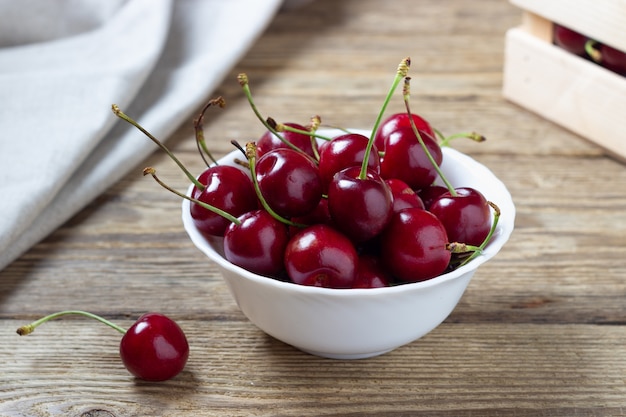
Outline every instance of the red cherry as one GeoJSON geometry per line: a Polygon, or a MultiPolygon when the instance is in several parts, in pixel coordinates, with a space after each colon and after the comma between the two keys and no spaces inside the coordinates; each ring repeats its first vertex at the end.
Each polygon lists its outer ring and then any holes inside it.
{"type": "Polygon", "coordinates": [[[358,265],[357,276],[353,284],[352,288],[380,288],[389,286],[391,282],[391,278],[385,269],[381,261],[378,257],[371,255],[361,255],[359,258],[358,265]]]}
{"type": "MultiPolygon", "coordinates": [[[[320,148],[319,165],[319,169],[323,184],[327,187],[335,174],[343,169],[354,166],[360,166],[363,162],[369,139],[363,135],[357,134],[346,134],[335,137],[330,141],[323,144],[320,148]]],[[[379,173],[380,165],[380,158],[376,147],[372,146],[368,160],[368,168],[379,173]]]]}
{"type": "Polygon", "coordinates": [[[187,361],[189,353],[189,348],[187,340],[181,328],[173,321],[164,315],[156,313],[147,313],[140,317],[126,332],[122,338],[120,345],[120,356],[125,366],[130,373],[141,379],[149,381],[164,381],[172,378],[182,371],[187,361]]]}
{"type": "Polygon", "coordinates": [[[607,45],[603,45],[600,47],[601,59],[601,65],[610,70],[616,72],[620,74],[626,75],[626,53],[607,45]]]}
{"type": "Polygon", "coordinates": [[[366,241],[378,235],[388,223],[393,213],[392,209],[393,197],[389,187],[376,172],[367,169],[366,178],[360,178],[361,166],[354,166],[337,172],[328,187],[328,206],[331,217],[339,230],[358,243],[366,241]]]}
{"type": "Polygon", "coordinates": [[[301,230],[291,238],[285,250],[285,268],[290,279],[295,283],[303,285],[332,288],[351,288],[357,275],[358,257],[355,247],[348,238],[329,226],[321,224],[317,224],[301,230]]]}
{"type": "MultiPolygon", "coordinates": [[[[285,131],[280,133],[284,139],[310,156],[315,158],[311,137],[301,133],[285,131]]],[[[268,152],[275,149],[290,148],[290,147],[269,131],[266,131],[256,143],[258,156],[259,158],[268,152]]],[[[284,125],[300,130],[307,131],[306,127],[296,123],[284,123],[284,125]]]]}
{"type": "Polygon", "coordinates": [[[485,197],[477,190],[470,188],[456,188],[455,191],[457,195],[453,196],[450,192],[442,193],[431,205],[429,211],[435,215],[443,224],[450,242],[458,242],[476,246],[480,246],[489,233],[491,226],[492,218],[491,209],[485,197]]]}
{"type": "Polygon", "coordinates": [[[446,187],[438,185],[433,185],[419,190],[418,193],[423,203],[426,210],[429,210],[433,202],[440,196],[449,191],[446,187]]]}
{"type": "Polygon", "coordinates": [[[419,195],[403,181],[393,178],[385,180],[392,193],[393,199],[393,203],[392,207],[394,213],[406,208],[410,208],[412,207],[424,209],[425,207],[423,202],[419,195]]]}
{"type": "Polygon", "coordinates": [[[260,157],[256,163],[255,170],[256,177],[263,197],[267,203],[278,215],[285,217],[304,216],[316,208],[322,196],[322,184],[318,168],[312,159],[292,149],[279,148],[271,151],[260,157]]]}
{"type": "Polygon", "coordinates": [[[556,45],[576,55],[583,56],[586,54],[585,45],[588,40],[587,37],[573,30],[557,24],[555,24],[553,31],[553,40],[556,45]]]}
{"type": "Polygon", "coordinates": [[[446,270],[451,258],[451,253],[447,248],[448,241],[445,228],[439,220],[430,212],[417,208],[407,208],[393,215],[392,220],[381,236],[381,255],[386,265],[395,277],[403,281],[412,282],[427,280],[441,274],[446,270]]]}
{"type": "Polygon", "coordinates": [[[289,239],[287,226],[276,219],[264,210],[254,210],[237,218],[240,223],[231,223],[226,230],[224,237],[224,246],[225,258],[230,262],[251,272],[268,276],[276,276],[282,271],[284,251],[289,239]]]}
{"type": "MultiPolygon", "coordinates": [[[[389,136],[395,131],[405,129],[411,129],[411,126],[407,112],[401,113],[393,114],[382,122],[375,135],[375,141],[374,143],[380,151],[385,151],[385,143],[389,136]]],[[[435,133],[430,124],[424,119],[416,114],[412,114],[412,118],[416,126],[420,132],[424,132],[428,135],[434,138],[436,137],[435,133]]]]}
{"type": "MultiPolygon", "coordinates": [[[[196,186],[192,193],[192,197],[207,204],[218,208],[236,217],[241,215],[258,207],[258,200],[250,177],[241,170],[235,167],[223,165],[219,165],[208,168],[198,177],[198,181],[206,187],[201,192],[196,186]]],[[[192,202],[190,206],[190,213],[194,223],[199,230],[207,235],[222,236],[230,221],[221,215],[207,209],[196,203],[192,202]]]]}
{"type": "MultiPolygon", "coordinates": [[[[390,134],[385,143],[385,153],[381,165],[380,172],[382,177],[386,179],[395,178],[403,181],[416,191],[432,184],[437,177],[437,172],[430,160],[423,149],[412,129],[410,127],[397,130],[390,134]]],[[[425,132],[420,131],[420,134],[427,148],[438,166],[442,163],[443,155],[440,147],[432,136],[425,132]]]]}

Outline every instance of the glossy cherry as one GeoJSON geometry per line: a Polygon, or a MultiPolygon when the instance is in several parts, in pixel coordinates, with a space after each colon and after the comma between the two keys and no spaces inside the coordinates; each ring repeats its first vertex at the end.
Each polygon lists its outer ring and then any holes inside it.
{"type": "Polygon", "coordinates": [[[392,281],[390,274],[386,270],[382,261],[377,256],[366,254],[364,255],[360,255],[358,263],[357,276],[351,288],[381,288],[389,286],[392,281]]]}
{"type": "MultiPolygon", "coordinates": [[[[289,131],[280,132],[280,134],[284,140],[290,143],[294,146],[300,149],[311,157],[315,157],[315,153],[313,149],[313,143],[310,136],[300,133],[289,131]]],[[[281,140],[273,133],[267,130],[259,139],[256,144],[258,156],[261,157],[271,150],[278,149],[291,148],[286,143],[281,140]]],[[[298,130],[306,131],[308,129],[300,124],[288,122],[283,124],[298,130]]]]}
{"type": "Polygon", "coordinates": [[[393,178],[385,180],[392,193],[393,199],[392,208],[394,213],[406,208],[412,208],[410,207],[425,209],[424,203],[418,194],[402,180],[393,178]]]}
{"type": "Polygon", "coordinates": [[[585,46],[589,38],[578,32],[558,24],[554,24],[553,31],[553,40],[556,45],[575,55],[584,56],[586,55],[585,46]]]}
{"type": "MultiPolygon", "coordinates": [[[[419,190],[432,184],[437,177],[437,172],[411,128],[412,127],[397,129],[389,135],[385,142],[385,151],[384,156],[381,162],[380,173],[383,178],[387,179],[394,178],[402,180],[415,190],[419,190]]],[[[435,140],[433,136],[424,131],[420,131],[421,137],[437,165],[441,165],[443,158],[442,152],[440,147],[435,140]]]]}
{"type": "Polygon", "coordinates": [[[425,210],[429,210],[433,202],[440,196],[449,191],[446,187],[439,185],[434,184],[432,185],[421,189],[417,192],[423,202],[425,210]]]}
{"type": "MultiPolygon", "coordinates": [[[[198,177],[198,181],[205,187],[201,190],[195,186],[191,195],[193,198],[220,209],[236,217],[241,215],[258,207],[258,200],[250,177],[240,169],[231,166],[219,165],[208,168],[198,177]]],[[[207,235],[222,236],[230,221],[223,216],[207,209],[196,203],[192,202],[190,206],[190,213],[194,223],[199,230],[207,235]]]]}
{"type": "Polygon", "coordinates": [[[303,285],[331,288],[351,288],[356,278],[358,265],[358,257],[355,247],[349,239],[332,227],[320,223],[301,230],[291,238],[285,250],[285,269],[290,279],[295,283],[303,285]]]}
{"type": "Polygon", "coordinates": [[[389,187],[377,173],[367,169],[365,178],[361,178],[361,166],[354,166],[342,170],[335,174],[328,188],[328,205],[330,214],[337,228],[354,241],[358,243],[372,239],[382,231],[389,221],[392,215],[393,196],[389,187]]]}
{"type": "Polygon", "coordinates": [[[268,205],[279,215],[285,217],[303,216],[313,211],[318,205],[322,196],[322,181],[316,164],[310,157],[291,149],[279,148],[268,152],[256,161],[255,172],[260,190],[268,205]]]}
{"type": "Polygon", "coordinates": [[[122,338],[120,345],[120,356],[125,366],[132,374],[141,379],[149,381],[164,381],[172,378],[181,372],[187,361],[189,353],[189,348],[187,340],[181,328],[173,320],[159,313],[148,313],[141,316],[126,332],[122,338]]]}
{"type": "Polygon", "coordinates": [[[492,218],[491,208],[483,194],[472,188],[463,187],[455,189],[455,196],[448,192],[442,194],[432,202],[429,209],[443,224],[450,242],[458,242],[476,246],[480,246],[491,230],[492,218]]]}
{"type": "MultiPolygon", "coordinates": [[[[354,166],[360,166],[365,158],[365,154],[369,139],[363,135],[350,133],[338,136],[320,146],[319,154],[319,170],[323,184],[327,187],[335,174],[343,169],[354,166]]],[[[379,173],[380,165],[380,158],[376,147],[372,146],[367,160],[368,168],[379,173]]]]}
{"type": "Polygon", "coordinates": [[[237,218],[238,223],[232,223],[227,227],[224,237],[224,248],[225,258],[230,262],[251,272],[267,276],[276,276],[283,270],[283,259],[285,248],[289,239],[289,235],[287,226],[275,218],[266,211],[258,209],[247,213],[237,218]]]}
{"type": "Polygon", "coordinates": [[[386,266],[396,278],[408,282],[414,282],[426,280],[442,274],[446,270],[451,258],[451,253],[447,248],[448,239],[445,228],[436,216],[429,212],[418,208],[409,208],[396,213],[387,227],[381,237],[381,256],[386,266]]]}
{"type": "Polygon", "coordinates": [[[163,381],[173,378],[183,370],[187,362],[189,354],[189,346],[185,334],[178,324],[163,314],[153,312],[142,315],[127,331],[104,318],[95,314],[79,310],[67,310],[51,314],[19,328],[16,332],[20,335],[26,335],[31,333],[40,325],[52,319],[62,316],[71,314],[84,316],[101,322],[123,334],[120,344],[119,352],[122,362],[129,372],[138,378],[149,381],[163,381]]]}
{"type": "MultiPolygon", "coordinates": [[[[405,113],[397,113],[390,116],[382,122],[377,130],[374,143],[379,150],[385,152],[385,143],[391,134],[396,131],[404,129],[411,129],[411,126],[408,114],[404,112],[405,113]]],[[[430,124],[430,123],[420,116],[412,113],[412,118],[419,130],[434,138],[436,137],[435,133],[430,124]]]]}

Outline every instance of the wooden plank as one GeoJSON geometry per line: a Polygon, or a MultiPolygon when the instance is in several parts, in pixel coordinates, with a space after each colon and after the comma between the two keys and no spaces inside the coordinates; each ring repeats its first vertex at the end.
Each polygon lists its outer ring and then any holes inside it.
{"type": "Polygon", "coordinates": [[[510,29],[507,34],[503,94],[509,99],[599,144],[621,158],[626,158],[626,139],[624,135],[626,124],[626,78],[599,67],[538,39],[519,28],[510,29]]]}
{"type": "Polygon", "coordinates": [[[547,19],[578,31],[599,41],[610,45],[626,52],[626,1],[618,0],[510,0],[512,4],[520,8],[542,16],[547,19]]]}

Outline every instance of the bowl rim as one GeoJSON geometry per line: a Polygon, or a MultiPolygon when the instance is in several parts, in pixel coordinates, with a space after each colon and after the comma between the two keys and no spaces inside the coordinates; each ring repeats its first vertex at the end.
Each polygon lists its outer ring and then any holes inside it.
{"type": "MultiPolygon", "coordinates": [[[[495,187],[502,200],[495,202],[501,210],[501,216],[491,241],[485,248],[482,253],[470,262],[454,270],[424,281],[409,282],[382,288],[349,288],[343,289],[307,286],[256,274],[229,262],[213,246],[210,240],[218,240],[223,238],[217,237],[209,238],[202,234],[195,226],[190,214],[190,201],[184,198],[182,202],[182,217],[183,225],[193,244],[202,252],[220,267],[260,284],[272,286],[289,292],[304,294],[319,294],[342,297],[359,296],[373,296],[424,289],[442,284],[460,277],[468,273],[473,273],[481,265],[496,255],[508,240],[514,229],[515,209],[511,195],[503,182],[487,167],[465,154],[450,147],[443,147],[444,161],[451,158],[455,160],[455,164],[461,163],[471,168],[473,173],[477,173],[484,178],[489,178],[491,189],[495,187]]],[[[218,159],[218,163],[224,164],[231,163],[239,151],[235,150],[218,159]]],[[[188,188],[186,195],[190,195],[195,185],[191,184],[188,188]]],[[[358,129],[351,132],[361,133],[358,129]]]]}

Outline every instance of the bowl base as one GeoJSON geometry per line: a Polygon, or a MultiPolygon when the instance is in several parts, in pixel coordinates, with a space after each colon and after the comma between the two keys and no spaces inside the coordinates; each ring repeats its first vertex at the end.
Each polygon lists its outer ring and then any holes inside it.
{"type": "Polygon", "coordinates": [[[325,352],[321,352],[298,348],[300,350],[306,353],[316,356],[330,359],[345,360],[350,360],[365,359],[373,357],[382,355],[389,352],[394,348],[375,352],[370,352],[354,354],[338,354],[325,352]]]}

